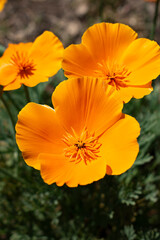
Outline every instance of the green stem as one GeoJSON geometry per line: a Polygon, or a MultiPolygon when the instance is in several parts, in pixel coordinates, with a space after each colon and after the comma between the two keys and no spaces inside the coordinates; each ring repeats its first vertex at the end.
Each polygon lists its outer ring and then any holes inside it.
{"type": "MultiPolygon", "coordinates": [[[[7,111],[11,121],[14,133],[15,135],[15,124],[14,119],[11,112],[8,104],[6,100],[4,99],[6,98],[3,98],[2,94],[0,99],[2,100],[2,101],[7,111]]],[[[18,157],[18,161],[19,163],[20,158],[20,154],[17,144],[16,146],[18,157]]],[[[19,165],[17,162],[16,168],[17,174],[18,176],[19,165]]]]}
{"type": "Polygon", "coordinates": [[[29,91],[27,86],[24,85],[24,89],[26,97],[26,99],[28,103],[31,102],[29,91]]]}
{"type": "Polygon", "coordinates": [[[3,86],[0,86],[0,99],[3,93],[3,86]]]}
{"type": "Polygon", "coordinates": [[[22,179],[13,175],[13,173],[8,172],[6,169],[2,168],[0,168],[0,172],[1,172],[6,175],[22,183],[27,183],[22,179]]]}
{"type": "Polygon", "coordinates": [[[15,131],[15,126],[14,119],[11,112],[7,102],[3,97],[2,95],[1,98],[1,99],[7,111],[11,121],[13,127],[14,133],[15,131]]]}
{"type": "Polygon", "coordinates": [[[5,92],[5,94],[7,97],[11,102],[17,110],[19,112],[21,109],[16,103],[15,101],[10,94],[10,92],[5,92]]]}
{"type": "Polygon", "coordinates": [[[0,153],[1,155],[10,153],[14,154],[16,152],[14,151],[10,150],[12,151],[1,151],[0,153]]]}
{"type": "Polygon", "coordinates": [[[103,22],[103,11],[105,4],[105,0],[100,0],[99,3],[99,17],[101,22],[103,22]]]}
{"type": "Polygon", "coordinates": [[[153,20],[151,32],[150,39],[153,40],[154,40],[155,36],[157,22],[158,16],[158,10],[159,4],[159,0],[157,0],[155,6],[155,11],[153,20]]]}
{"type": "Polygon", "coordinates": [[[0,56],[2,56],[5,50],[5,47],[2,45],[0,45],[0,56]]]}

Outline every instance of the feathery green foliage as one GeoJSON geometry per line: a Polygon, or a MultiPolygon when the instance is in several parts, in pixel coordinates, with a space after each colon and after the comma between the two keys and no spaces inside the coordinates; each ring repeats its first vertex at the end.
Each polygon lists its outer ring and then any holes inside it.
{"type": "MultiPolygon", "coordinates": [[[[160,233],[158,229],[159,224],[160,204],[160,112],[159,85],[157,82],[153,93],[141,100],[134,99],[129,103],[124,106],[123,112],[130,114],[136,118],[140,123],[141,127],[141,134],[139,138],[140,151],[137,159],[133,167],[125,173],[119,176],[107,176],[103,179],[90,185],[83,186],[73,189],[64,186],[60,188],[55,185],[48,186],[42,180],[38,171],[32,169],[25,164],[15,142],[14,131],[11,127],[10,121],[2,103],[0,103],[0,121],[2,121],[0,139],[0,239],[19,240],[52,240],[56,239],[65,240],[111,240],[115,239],[122,240],[160,240],[160,233]]],[[[54,80],[49,83],[40,84],[33,88],[29,89],[32,101],[51,105],[51,94],[50,89],[54,90],[60,79],[65,79],[61,70],[54,80]]],[[[11,109],[15,122],[17,119],[17,113],[26,103],[23,91],[21,89],[8,93],[4,93],[4,97],[7,101],[11,109]]]]}

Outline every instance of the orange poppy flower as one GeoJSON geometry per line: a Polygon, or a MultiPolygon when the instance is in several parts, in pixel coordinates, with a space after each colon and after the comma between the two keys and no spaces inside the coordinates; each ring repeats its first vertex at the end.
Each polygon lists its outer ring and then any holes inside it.
{"type": "Polygon", "coordinates": [[[3,9],[5,4],[6,4],[7,0],[0,0],[0,13],[3,9]]]}
{"type": "Polygon", "coordinates": [[[14,44],[9,44],[9,46],[6,50],[3,55],[0,59],[0,85],[4,86],[3,90],[5,91],[12,90],[20,88],[22,84],[27,85],[25,86],[33,87],[39,83],[42,82],[48,81],[48,78],[52,76],[57,73],[57,72],[61,67],[62,58],[64,49],[62,43],[52,32],[46,31],[43,34],[36,38],[34,42],[14,44]]]}
{"type": "Polygon", "coordinates": [[[71,45],[64,50],[64,59],[62,63],[62,68],[64,69],[66,77],[72,77],[89,76],[101,78],[108,84],[112,86],[124,102],[128,102],[132,97],[141,98],[145,95],[149,94],[152,91],[151,80],[156,78],[160,72],[160,47],[155,41],[151,41],[145,38],[137,39],[137,33],[126,25],[117,23],[116,24],[106,23],[101,23],[91,26],[83,35],[81,44],[75,45],[71,45]]]}
{"type": "Polygon", "coordinates": [[[137,139],[140,132],[140,128],[138,123],[134,118],[121,113],[123,105],[113,90],[112,92],[111,86],[105,86],[103,81],[97,79],[87,78],[82,78],[70,79],[59,84],[52,96],[52,100],[55,110],[48,106],[31,103],[27,104],[19,113],[18,120],[16,127],[16,140],[19,147],[23,154],[24,159],[28,165],[40,170],[43,180],[48,184],[56,183],[59,187],[66,183],[70,187],[75,187],[79,184],[84,185],[91,183],[104,177],[106,173],[116,175],[121,174],[131,167],[135,160],[139,150],[137,139]]]}

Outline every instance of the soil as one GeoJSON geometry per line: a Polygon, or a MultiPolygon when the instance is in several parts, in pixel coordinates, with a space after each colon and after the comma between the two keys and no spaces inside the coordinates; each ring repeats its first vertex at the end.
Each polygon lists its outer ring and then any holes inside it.
{"type": "MultiPolygon", "coordinates": [[[[65,47],[72,43],[79,43],[83,33],[87,28],[95,23],[103,21],[110,22],[120,22],[128,25],[138,32],[139,37],[149,37],[155,9],[155,3],[147,2],[143,0],[98,0],[100,1],[92,0],[8,0],[3,11],[0,14],[0,44],[7,46],[8,43],[15,43],[32,41],[45,30],[49,30],[55,33],[62,41],[65,47]]],[[[160,42],[160,20],[159,18],[155,39],[160,42]]]]}

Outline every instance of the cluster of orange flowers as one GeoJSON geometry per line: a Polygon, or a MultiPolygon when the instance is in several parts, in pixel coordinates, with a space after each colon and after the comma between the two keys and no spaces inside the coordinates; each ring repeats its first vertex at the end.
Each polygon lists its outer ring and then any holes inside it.
{"type": "Polygon", "coordinates": [[[137,33],[127,26],[123,24],[100,23],[92,26],[83,34],[81,44],[75,45],[71,45],[65,49],[59,39],[52,33],[46,31],[32,43],[10,44],[0,60],[0,83],[4,91],[12,90],[18,88],[23,84],[27,86],[32,87],[41,82],[47,81],[49,77],[53,76],[61,67],[61,63],[65,74],[69,78],[58,85],[52,96],[52,101],[54,109],[48,106],[37,104],[32,102],[27,104],[20,112],[18,116],[18,121],[16,125],[16,140],[26,163],[34,168],[39,170],[44,181],[48,184],[56,183],[59,186],[66,184],[71,187],[88,184],[103,178],[106,174],[111,175],[118,175],[129,169],[133,164],[139,151],[139,147],[137,139],[140,133],[140,127],[137,121],[132,117],[122,113],[123,104],[128,102],[132,97],[137,98],[141,98],[152,91],[151,81],[159,76],[160,70],[160,47],[156,42],[143,38],[137,39],[137,33]]]}

